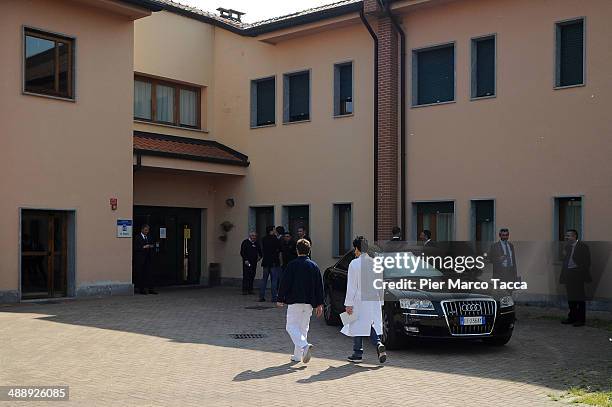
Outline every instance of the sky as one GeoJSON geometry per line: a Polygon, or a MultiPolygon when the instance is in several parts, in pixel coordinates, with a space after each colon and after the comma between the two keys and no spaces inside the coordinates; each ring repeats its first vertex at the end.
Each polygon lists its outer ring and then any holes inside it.
{"type": "Polygon", "coordinates": [[[283,15],[331,3],[337,2],[339,0],[173,0],[176,2],[199,8],[217,14],[219,13],[215,10],[219,7],[238,10],[246,13],[241,20],[249,23],[283,15]]]}

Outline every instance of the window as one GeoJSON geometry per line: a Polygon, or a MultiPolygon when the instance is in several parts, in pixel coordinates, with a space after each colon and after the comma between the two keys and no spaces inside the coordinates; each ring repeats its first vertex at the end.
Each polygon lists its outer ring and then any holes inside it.
{"type": "Polygon", "coordinates": [[[201,93],[200,88],[139,76],[134,79],[134,118],[136,119],[184,127],[195,128],[200,128],[200,109],[201,93]]]}
{"type": "Polygon", "coordinates": [[[417,228],[416,235],[417,239],[419,235],[423,230],[428,230],[431,232],[433,241],[452,241],[454,237],[454,202],[443,201],[441,202],[436,202],[418,203],[414,204],[416,208],[416,222],[417,228]]]}
{"type": "Polygon", "coordinates": [[[283,119],[285,123],[290,122],[304,121],[310,119],[310,71],[298,72],[300,73],[284,74],[284,115],[283,119]]]}
{"type": "Polygon", "coordinates": [[[555,248],[557,259],[562,262],[564,255],[564,248],[565,244],[564,240],[565,232],[570,229],[574,229],[578,231],[579,239],[582,239],[583,231],[582,206],[582,197],[561,197],[559,198],[555,198],[554,209],[554,225],[555,227],[553,239],[557,241],[557,244],[555,248]]]}
{"type": "Polygon", "coordinates": [[[333,204],[333,256],[341,256],[350,250],[352,243],[351,239],[352,235],[352,227],[351,204],[333,204]]]}
{"type": "Polygon", "coordinates": [[[581,236],[582,232],[582,197],[564,197],[555,199],[555,223],[557,226],[556,234],[555,238],[559,241],[564,241],[565,232],[569,229],[576,229],[581,236]]]}
{"type": "Polygon", "coordinates": [[[266,234],[266,227],[274,225],[274,206],[264,206],[260,207],[249,207],[249,231],[255,231],[258,235],[258,239],[262,239],[266,234]]]}
{"type": "Polygon", "coordinates": [[[310,210],[308,205],[289,205],[282,207],[282,224],[284,225],[285,229],[289,231],[293,237],[297,240],[297,229],[301,227],[305,228],[306,234],[310,237],[309,218],[310,210]]]}
{"type": "Polygon", "coordinates": [[[491,244],[495,241],[495,205],[494,200],[471,200],[471,240],[475,242],[475,247],[477,252],[480,253],[486,252],[491,244]]]}
{"type": "Polygon", "coordinates": [[[352,114],[353,112],[353,66],[351,62],[347,63],[337,64],[334,65],[334,115],[338,116],[352,114]]]}
{"type": "Polygon", "coordinates": [[[454,43],[426,49],[413,51],[413,105],[423,105],[453,101],[454,97],[455,80],[454,43]]]}
{"type": "Polygon", "coordinates": [[[494,96],[496,83],[495,72],[496,69],[495,64],[496,53],[495,36],[472,39],[472,73],[471,94],[472,98],[476,98],[494,96]]]}
{"type": "Polygon", "coordinates": [[[275,124],[275,77],[270,77],[268,78],[260,79],[251,81],[251,127],[263,126],[275,124]]]}
{"type": "Polygon", "coordinates": [[[74,99],[74,39],[47,33],[37,30],[26,28],[24,32],[24,84],[23,88],[25,92],[54,96],[63,98],[74,99]]]}
{"type": "Polygon", "coordinates": [[[584,19],[556,23],[556,78],[555,85],[558,87],[580,85],[584,84],[584,19]]]}

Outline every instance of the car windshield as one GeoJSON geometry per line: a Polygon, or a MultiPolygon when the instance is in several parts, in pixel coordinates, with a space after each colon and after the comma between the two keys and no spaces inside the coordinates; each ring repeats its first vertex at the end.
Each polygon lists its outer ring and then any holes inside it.
{"type": "Polygon", "coordinates": [[[440,277],[444,274],[432,265],[428,264],[423,256],[416,256],[411,252],[385,252],[376,254],[376,258],[380,258],[381,260],[375,259],[375,264],[378,263],[384,267],[383,276],[390,279],[396,278],[415,277],[440,277]]]}

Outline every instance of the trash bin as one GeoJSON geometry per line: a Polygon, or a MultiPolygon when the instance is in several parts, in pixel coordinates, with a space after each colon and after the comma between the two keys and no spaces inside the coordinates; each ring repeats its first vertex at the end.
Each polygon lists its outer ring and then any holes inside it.
{"type": "Polygon", "coordinates": [[[221,264],[219,263],[210,263],[209,266],[209,286],[213,287],[214,286],[219,286],[221,283],[221,264]]]}

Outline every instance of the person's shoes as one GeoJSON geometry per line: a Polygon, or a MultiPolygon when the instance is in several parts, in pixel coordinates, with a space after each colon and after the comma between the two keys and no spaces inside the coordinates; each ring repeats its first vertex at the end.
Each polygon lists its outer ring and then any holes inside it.
{"type": "Polygon", "coordinates": [[[567,325],[574,324],[575,322],[575,321],[568,319],[566,319],[561,321],[561,324],[567,325]]]}
{"type": "Polygon", "coordinates": [[[355,363],[361,363],[363,358],[360,356],[353,354],[346,359],[349,361],[355,363]]]}
{"type": "Polygon", "coordinates": [[[254,292],[251,290],[249,290],[248,293],[248,295],[254,295],[254,292]]]}
{"type": "Polygon", "coordinates": [[[248,295],[248,294],[245,290],[244,292],[243,290],[242,295],[248,295]]]}
{"type": "Polygon", "coordinates": [[[386,348],[385,347],[382,343],[378,343],[377,347],[377,351],[378,357],[380,363],[385,363],[387,358],[386,352],[386,348]]]}
{"type": "Polygon", "coordinates": [[[303,351],[302,362],[304,363],[308,363],[310,360],[312,356],[312,351],[313,345],[311,344],[307,344],[303,351]]]}
{"type": "Polygon", "coordinates": [[[146,295],[148,294],[146,290],[142,289],[141,289],[137,292],[140,292],[138,293],[142,295],[146,295]]]}
{"type": "Polygon", "coordinates": [[[575,327],[580,327],[585,326],[585,322],[583,321],[576,321],[578,322],[574,322],[573,325],[575,327]]]}
{"type": "Polygon", "coordinates": [[[295,355],[292,355],[290,359],[293,362],[299,362],[301,361],[300,358],[296,358],[295,355]]]}
{"type": "Polygon", "coordinates": [[[148,293],[154,295],[158,295],[159,293],[154,290],[150,289],[149,288],[148,293]]]}
{"type": "Polygon", "coordinates": [[[261,298],[257,301],[260,302],[265,302],[266,301],[265,298],[261,298]]]}

